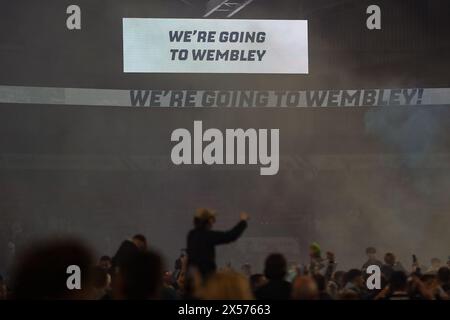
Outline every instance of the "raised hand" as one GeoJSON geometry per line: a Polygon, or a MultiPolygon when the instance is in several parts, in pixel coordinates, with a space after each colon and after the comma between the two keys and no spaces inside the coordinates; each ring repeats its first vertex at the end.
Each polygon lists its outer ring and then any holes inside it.
{"type": "Polygon", "coordinates": [[[248,213],[244,212],[241,212],[240,215],[240,220],[242,221],[246,221],[250,218],[249,217],[248,213]]]}

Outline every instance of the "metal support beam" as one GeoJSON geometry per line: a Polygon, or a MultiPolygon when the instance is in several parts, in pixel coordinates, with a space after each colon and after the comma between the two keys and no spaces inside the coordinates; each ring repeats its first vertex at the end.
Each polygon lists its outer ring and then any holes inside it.
{"type": "Polygon", "coordinates": [[[239,12],[252,2],[255,0],[210,0],[207,4],[207,8],[204,17],[208,17],[214,13],[222,12],[227,14],[226,16],[229,18],[233,16],[239,12]]]}

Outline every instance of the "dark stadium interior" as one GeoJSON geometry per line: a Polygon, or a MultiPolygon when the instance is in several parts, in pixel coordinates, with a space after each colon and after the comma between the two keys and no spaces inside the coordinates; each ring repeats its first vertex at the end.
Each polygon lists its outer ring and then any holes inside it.
{"type": "MultiPolygon", "coordinates": [[[[218,228],[232,226],[241,208],[251,213],[251,222],[246,237],[291,237],[298,242],[298,259],[307,259],[309,241],[313,240],[332,250],[348,264],[359,263],[366,247],[373,244],[382,250],[394,245],[399,257],[407,260],[413,251],[427,260],[435,255],[448,256],[450,216],[450,105],[334,109],[330,108],[272,109],[155,109],[17,104],[0,104],[0,247],[12,240],[19,250],[34,238],[56,234],[81,235],[101,253],[112,254],[122,239],[137,232],[147,234],[149,243],[162,251],[171,262],[185,245],[186,234],[192,223],[192,214],[198,206],[214,207],[219,211],[218,228]],[[255,167],[245,166],[224,169],[219,167],[176,167],[170,163],[170,134],[173,128],[191,127],[194,120],[202,120],[207,126],[217,128],[280,128],[280,172],[274,177],[259,176],[255,167]]],[[[71,1],[15,1],[2,1],[0,13],[0,85],[83,88],[140,89],[233,89],[275,90],[389,88],[444,88],[450,86],[450,45],[449,0],[422,1],[418,0],[377,1],[383,9],[384,30],[375,32],[355,26],[365,24],[365,9],[370,2],[365,0],[255,1],[235,17],[242,19],[308,19],[310,75],[126,74],[122,73],[122,17],[201,17],[206,1],[147,1],[127,0],[76,1],[85,9],[83,31],[70,33],[65,27],[65,9],[71,1]]],[[[236,264],[258,261],[259,257],[235,244],[220,251],[219,260],[226,264],[232,257],[236,264]]]]}

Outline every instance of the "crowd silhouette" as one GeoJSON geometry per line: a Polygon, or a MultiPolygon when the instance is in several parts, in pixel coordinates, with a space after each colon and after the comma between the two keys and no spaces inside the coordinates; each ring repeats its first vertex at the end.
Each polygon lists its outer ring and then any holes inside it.
{"type": "Polygon", "coordinates": [[[288,271],[287,259],[281,254],[276,252],[266,256],[263,273],[251,273],[252,266],[245,264],[238,271],[228,266],[222,267],[216,265],[215,247],[237,240],[246,230],[249,215],[242,211],[238,224],[228,231],[217,231],[213,229],[217,216],[213,210],[201,208],[194,215],[194,226],[187,236],[187,249],[176,261],[173,270],[169,269],[158,252],[148,244],[145,235],[138,234],[122,242],[114,256],[102,256],[98,259],[94,258],[89,247],[78,240],[68,238],[42,241],[31,246],[16,259],[11,278],[7,279],[0,276],[0,300],[33,299],[146,300],[308,300],[450,300],[450,260],[446,264],[437,258],[432,259],[429,267],[421,265],[415,256],[411,266],[404,267],[391,252],[384,253],[383,261],[378,259],[376,247],[366,248],[367,261],[359,267],[339,271],[337,259],[332,252],[323,253],[319,244],[311,242],[309,264],[288,271]],[[77,265],[81,271],[80,288],[75,291],[67,286],[67,266],[77,265]],[[374,266],[380,270],[380,287],[371,289],[367,285],[367,279],[371,274],[365,271],[374,266]]]}

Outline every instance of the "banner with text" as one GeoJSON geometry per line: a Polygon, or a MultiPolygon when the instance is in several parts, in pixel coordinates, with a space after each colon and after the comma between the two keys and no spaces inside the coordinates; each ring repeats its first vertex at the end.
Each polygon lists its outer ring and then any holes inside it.
{"type": "Polygon", "coordinates": [[[450,88],[414,88],[392,89],[362,89],[340,90],[306,90],[302,91],[260,90],[153,90],[96,89],[76,88],[41,87],[9,86],[0,86],[0,103],[50,104],[57,105],[104,106],[162,108],[291,108],[316,107],[365,107],[439,105],[450,105],[450,88]]]}
{"type": "Polygon", "coordinates": [[[420,88],[412,88],[410,89],[376,89],[354,90],[320,90],[298,91],[230,91],[226,90],[212,91],[182,90],[173,90],[169,91],[161,90],[130,90],[130,101],[132,106],[171,107],[341,107],[374,106],[386,106],[419,105],[423,104],[424,89],[420,88]]]}
{"type": "Polygon", "coordinates": [[[181,19],[131,18],[123,18],[123,69],[125,73],[255,73],[278,74],[308,74],[308,41],[307,20],[269,20],[181,19]]]}

